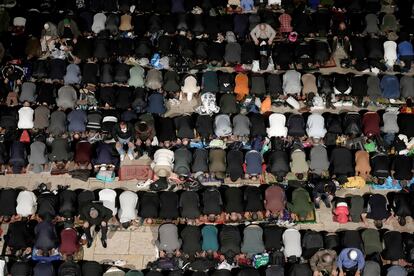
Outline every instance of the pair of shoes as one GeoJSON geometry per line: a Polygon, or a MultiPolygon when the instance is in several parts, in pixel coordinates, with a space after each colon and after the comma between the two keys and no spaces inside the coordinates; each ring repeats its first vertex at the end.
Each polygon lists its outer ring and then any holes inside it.
{"type": "Polygon", "coordinates": [[[135,159],[133,154],[131,153],[129,153],[127,154],[129,159],[132,160],[134,160],[135,159]]]}
{"type": "Polygon", "coordinates": [[[125,158],[125,154],[121,154],[120,157],[120,161],[123,162],[125,158]]]}
{"type": "Polygon", "coordinates": [[[107,241],[105,239],[101,239],[101,241],[103,248],[107,248],[107,241]]]}

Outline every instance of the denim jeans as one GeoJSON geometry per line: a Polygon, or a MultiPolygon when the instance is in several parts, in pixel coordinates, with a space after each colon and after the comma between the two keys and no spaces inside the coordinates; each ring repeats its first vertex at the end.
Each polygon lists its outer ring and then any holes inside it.
{"type": "MultiPolygon", "coordinates": [[[[122,144],[120,148],[117,148],[119,155],[125,155],[125,153],[124,146],[129,144],[128,143],[130,142],[130,138],[124,139],[117,137],[118,143],[122,144]]],[[[134,148],[128,146],[128,154],[133,154],[134,152],[134,148]]]]}

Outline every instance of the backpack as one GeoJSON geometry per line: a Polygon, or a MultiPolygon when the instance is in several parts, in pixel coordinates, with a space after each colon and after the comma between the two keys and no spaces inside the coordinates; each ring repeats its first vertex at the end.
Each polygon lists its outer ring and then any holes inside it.
{"type": "Polygon", "coordinates": [[[288,135],[290,136],[299,137],[305,136],[305,121],[302,115],[300,114],[292,114],[289,118],[287,122],[288,131],[288,135]]]}
{"type": "Polygon", "coordinates": [[[60,265],[58,273],[58,276],[81,276],[81,270],[80,266],[76,263],[72,261],[67,261],[60,265]]]}
{"type": "Polygon", "coordinates": [[[345,116],[343,124],[344,134],[347,135],[359,136],[362,134],[361,117],[359,113],[354,112],[350,112],[345,115],[345,116]]]}

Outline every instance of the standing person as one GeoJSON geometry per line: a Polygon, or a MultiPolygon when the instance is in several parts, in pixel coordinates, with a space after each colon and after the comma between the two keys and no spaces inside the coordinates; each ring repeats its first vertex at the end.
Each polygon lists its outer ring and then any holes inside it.
{"type": "Polygon", "coordinates": [[[116,140],[116,148],[120,156],[122,162],[125,158],[125,153],[124,146],[126,145],[128,146],[128,150],[127,155],[130,160],[134,160],[134,152],[135,146],[133,141],[134,141],[135,132],[133,126],[130,124],[123,121],[121,121],[114,126],[112,133],[113,138],[116,140]]]}
{"type": "Polygon", "coordinates": [[[363,269],[365,265],[365,261],[363,253],[360,250],[356,248],[344,248],[340,253],[337,260],[336,264],[339,270],[339,276],[346,276],[351,275],[360,276],[363,269]]]}
{"type": "Polygon", "coordinates": [[[105,249],[107,246],[107,234],[108,228],[107,223],[112,217],[112,211],[101,204],[95,203],[91,203],[84,205],[80,212],[80,216],[84,221],[83,228],[85,232],[87,239],[87,247],[90,248],[93,241],[90,229],[94,224],[97,227],[101,227],[101,239],[102,245],[105,249]]]}

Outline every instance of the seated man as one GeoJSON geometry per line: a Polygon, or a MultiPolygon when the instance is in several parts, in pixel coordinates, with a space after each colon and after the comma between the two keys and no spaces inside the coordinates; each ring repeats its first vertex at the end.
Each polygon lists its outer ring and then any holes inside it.
{"type": "Polygon", "coordinates": [[[134,144],[135,134],[134,129],[132,125],[123,121],[122,121],[116,124],[115,124],[115,125],[112,131],[112,135],[113,137],[116,141],[116,145],[115,145],[118,152],[119,153],[121,162],[124,160],[126,154],[125,153],[124,146],[128,146],[128,150],[127,155],[130,160],[134,160],[135,158],[134,151],[135,147],[134,144]]]}
{"type": "Polygon", "coordinates": [[[264,206],[263,201],[263,197],[262,192],[259,187],[251,186],[247,186],[245,190],[244,191],[244,203],[245,209],[244,218],[248,220],[252,220],[254,221],[263,219],[264,206]]]}
{"type": "Polygon", "coordinates": [[[216,222],[221,220],[222,216],[222,208],[223,204],[221,195],[218,189],[214,187],[209,187],[203,192],[202,196],[203,204],[203,212],[202,210],[203,215],[202,219],[207,222],[212,223],[216,222]]]}
{"type": "Polygon", "coordinates": [[[45,221],[41,221],[35,228],[34,232],[35,232],[34,252],[35,256],[48,256],[57,255],[54,251],[57,247],[58,241],[58,237],[56,232],[55,227],[51,222],[45,221]]]}
{"type": "Polygon", "coordinates": [[[333,250],[325,249],[321,249],[314,254],[310,260],[310,266],[313,272],[313,276],[322,276],[327,275],[336,276],[337,274],[337,270],[336,263],[337,253],[333,250]]]}
{"type": "Polygon", "coordinates": [[[234,187],[227,187],[224,192],[225,205],[224,209],[226,214],[226,220],[229,221],[234,222],[239,221],[242,219],[243,207],[243,194],[240,188],[234,187]]]}
{"type": "Polygon", "coordinates": [[[160,249],[160,257],[176,255],[179,256],[180,254],[180,249],[182,244],[182,240],[179,238],[177,225],[176,225],[172,223],[166,223],[161,225],[158,229],[158,238],[155,242],[155,243],[157,247],[159,251],[160,249]]]}
{"type": "Polygon", "coordinates": [[[340,253],[337,259],[336,264],[339,270],[339,276],[346,276],[351,275],[360,276],[363,269],[365,265],[365,261],[363,253],[358,249],[356,248],[344,248],[340,253]]]}
{"type": "Polygon", "coordinates": [[[283,215],[286,205],[286,197],[284,189],[280,186],[276,185],[272,185],[267,188],[265,192],[265,198],[264,205],[266,212],[266,217],[269,218],[278,219],[283,217],[283,215]]]}
{"type": "Polygon", "coordinates": [[[316,179],[315,184],[314,182],[313,194],[315,206],[318,210],[320,207],[320,201],[322,200],[328,209],[331,207],[331,203],[335,195],[336,190],[336,186],[334,182],[332,180],[326,179],[316,179]]]}
{"type": "Polygon", "coordinates": [[[289,204],[288,202],[289,209],[292,213],[291,215],[293,220],[298,221],[303,221],[307,220],[308,215],[312,212],[314,207],[312,202],[311,201],[309,194],[304,188],[298,188],[293,191],[292,196],[292,202],[289,204]]]}
{"type": "Polygon", "coordinates": [[[276,31],[268,24],[266,23],[262,23],[257,25],[251,30],[250,35],[255,44],[258,45],[263,41],[267,44],[270,45],[272,44],[274,39],[276,35],[276,31]]]}
{"type": "Polygon", "coordinates": [[[100,227],[101,231],[101,239],[102,245],[105,249],[108,246],[106,241],[107,237],[107,232],[108,228],[107,223],[112,217],[113,214],[111,210],[98,203],[89,203],[84,205],[80,211],[80,217],[84,222],[83,227],[87,240],[87,248],[91,247],[93,241],[92,236],[90,230],[93,225],[95,225],[95,230],[97,233],[97,227],[100,227]]]}
{"type": "Polygon", "coordinates": [[[141,204],[140,205],[140,211],[139,213],[140,217],[144,219],[144,223],[151,224],[152,224],[154,219],[158,218],[159,206],[160,202],[159,198],[158,193],[152,192],[145,192],[140,199],[141,204]]]}
{"type": "Polygon", "coordinates": [[[200,209],[200,199],[198,193],[194,191],[184,191],[180,196],[179,204],[180,212],[180,217],[189,224],[195,220],[197,222],[201,214],[200,209]]]}
{"type": "Polygon", "coordinates": [[[125,191],[120,194],[119,199],[120,208],[118,209],[118,213],[119,221],[123,227],[123,228],[127,229],[137,218],[138,208],[138,196],[135,192],[129,191],[125,191]]]}
{"type": "Polygon", "coordinates": [[[369,198],[367,207],[366,212],[361,214],[362,221],[363,221],[366,226],[368,226],[368,222],[367,219],[372,219],[374,220],[374,224],[376,228],[380,229],[383,227],[383,223],[385,220],[385,224],[392,216],[388,210],[387,209],[387,200],[384,195],[378,194],[372,194],[369,198]]]}
{"type": "Polygon", "coordinates": [[[192,259],[192,258],[200,256],[202,252],[201,242],[201,238],[202,236],[200,228],[198,226],[188,225],[184,227],[185,228],[181,231],[182,245],[182,252],[185,256],[186,257],[192,259]]]}

